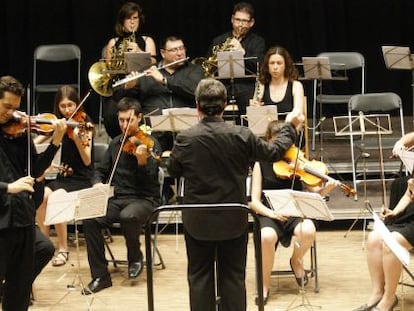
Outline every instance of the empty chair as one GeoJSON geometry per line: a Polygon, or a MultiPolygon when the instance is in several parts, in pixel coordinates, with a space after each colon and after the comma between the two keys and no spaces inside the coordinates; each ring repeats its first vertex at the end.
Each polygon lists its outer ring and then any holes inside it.
{"type": "Polygon", "coordinates": [[[34,52],[33,63],[33,98],[32,96],[33,113],[36,113],[36,106],[40,94],[45,93],[54,93],[63,85],[67,84],[76,88],[79,94],[80,92],[80,72],[81,52],[79,46],[72,44],[59,44],[55,45],[41,45],[36,48],[34,52]]]}
{"type": "Polygon", "coordinates": [[[364,173],[364,177],[368,173],[393,173],[397,174],[400,170],[400,162],[398,161],[396,166],[390,166],[384,165],[382,172],[380,163],[385,160],[389,161],[390,153],[384,156],[383,150],[392,150],[395,143],[401,136],[405,134],[404,125],[402,100],[398,94],[390,92],[384,92],[382,93],[370,93],[355,95],[350,98],[348,105],[348,114],[350,137],[351,156],[353,173],[354,189],[356,189],[357,181],[357,163],[360,157],[370,158],[371,163],[374,161],[375,166],[366,167],[366,163],[359,171],[364,173]],[[375,158],[366,152],[370,150],[375,151],[379,150],[379,156],[375,158]],[[359,148],[360,152],[358,157],[355,156],[355,147],[359,148]]]}
{"type": "MultiPolygon", "coordinates": [[[[313,104],[313,121],[312,126],[315,127],[318,118],[317,113],[318,107],[319,105],[319,119],[323,116],[324,105],[343,105],[344,111],[346,114],[346,106],[350,98],[356,94],[364,94],[365,92],[366,79],[365,68],[365,59],[363,55],[357,52],[325,52],[317,55],[319,57],[328,57],[332,75],[332,80],[319,81],[315,80],[313,90],[314,95],[313,104]],[[318,88],[318,83],[320,84],[318,88]]],[[[315,143],[315,130],[314,128],[312,138],[312,148],[314,151],[315,143]]]]}

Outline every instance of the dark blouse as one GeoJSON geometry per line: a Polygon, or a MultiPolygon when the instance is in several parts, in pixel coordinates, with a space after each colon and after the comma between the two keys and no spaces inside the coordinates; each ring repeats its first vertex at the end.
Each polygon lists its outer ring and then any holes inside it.
{"type": "Polygon", "coordinates": [[[284,113],[289,112],[293,110],[293,96],[292,92],[293,86],[293,82],[289,81],[287,86],[285,95],[283,99],[278,102],[274,102],[271,100],[269,86],[268,82],[265,86],[263,97],[263,101],[265,105],[276,105],[277,107],[278,113],[284,113]]]}

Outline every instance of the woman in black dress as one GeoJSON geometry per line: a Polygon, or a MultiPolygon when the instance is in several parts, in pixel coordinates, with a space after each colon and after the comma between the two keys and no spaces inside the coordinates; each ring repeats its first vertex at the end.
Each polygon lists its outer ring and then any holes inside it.
{"type": "MultiPolygon", "coordinates": [[[[36,220],[43,233],[49,237],[49,226],[45,226],[44,224],[48,199],[52,192],[61,189],[69,192],[91,187],[90,179],[92,171],[93,127],[91,118],[80,107],[71,119],[78,121],[80,126],[74,128],[68,127],[68,132],[63,136],[61,151],[61,163],[56,180],[47,183],[45,190],[44,199],[37,211],[36,220]]],[[[58,118],[64,118],[69,119],[72,115],[77,107],[80,103],[79,96],[74,88],[66,85],[61,87],[56,94],[54,106],[55,114],[58,118]]],[[[67,227],[66,223],[54,224],[58,240],[57,254],[52,260],[53,266],[60,266],[65,264],[69,257],[67,241],[67,227]]],[[[40,136],[35,139],[36,144],[48,139],[44,136],[40,136]]]]}

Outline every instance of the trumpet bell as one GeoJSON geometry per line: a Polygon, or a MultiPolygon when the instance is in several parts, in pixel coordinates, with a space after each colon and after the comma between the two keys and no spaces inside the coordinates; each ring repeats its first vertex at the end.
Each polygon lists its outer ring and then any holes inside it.
{"type": "Polygon", "coordinates": [[[113,80],[113,75],[110,74],[108,66],[105,61],[100,61],[93,64],[90,68],[88,74],[89,83],[94,90],[96,92],[102,96],[107,97],[112,96],[113,90],[111,84],[112,78],[113,80]]]}

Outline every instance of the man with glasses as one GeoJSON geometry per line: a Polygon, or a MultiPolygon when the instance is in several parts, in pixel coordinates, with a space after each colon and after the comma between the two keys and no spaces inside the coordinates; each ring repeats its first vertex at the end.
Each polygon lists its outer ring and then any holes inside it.
{"type": "MultiPolygon", "coordinates": [[[[262,62],[265,51],[265,42],[263,38],[249,30],[255,25],[254,10],[250,3],[240,2],[235,4],[231,18],[232,30],[214,38],[210,46],[208,55],[212,55],[215,46],[221,46],[224,42],[229,41],[230,49],[234,51],[238,50],[242,51],[245,59],[246,75],[252,75],[256,74],[257,68],[257,64],[262,62]]],[[[229,104],[235,101],[238,107],[239,114],[245,114],[249,99],[253,97],[255,81],[254,78],[245,78],[241,79],[236,79],[232,86],[230,80],[226,81],[222,81],[228,90],[229,104]]]]}
{"type": "MultiPolygon", "coordinates": [[[[126,86],[129,87],[136,85],[139,91],[139,98],[142,105],[144,115],[161,115],[163,109],[173,108],[190,107],[195,108],[195,103],[194,92],[198,83],[203,77],[203,73],[201,67],[187,61],[186,49],[182,39],[175,36],[169,36],[161,42],[160,49],[160,53],[162,57],[158,67],[153,66],[146,71],[146,76],[139,79],[126,86]],[[177,63],[170,65],[175,62],[177,63]]],[[[167,132],[153,132],[152,134],[158,139],[162,146],[163,150],[171,150],[173,143],[173,139],[171,133],[167,132]]]]}

